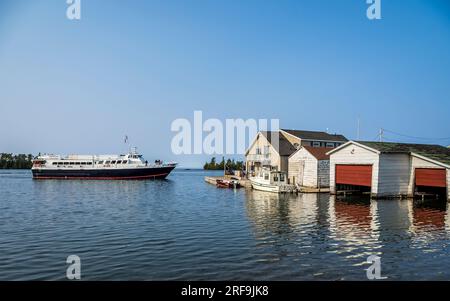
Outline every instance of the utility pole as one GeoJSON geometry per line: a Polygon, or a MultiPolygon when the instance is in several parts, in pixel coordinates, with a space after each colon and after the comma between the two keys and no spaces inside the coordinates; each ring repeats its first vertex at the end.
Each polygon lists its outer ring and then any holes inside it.
{"type": "Polygon", "coordinates": [[[360,140],[360,118],[358,115],[357,122],[357,140],[360,140]]]}
{"type": "Polygon", "coordinates": [[[383,135],[384,131],[383,128],[380,128],[379,133],[379,142],[382,142],[383,140],[383,135]]]}

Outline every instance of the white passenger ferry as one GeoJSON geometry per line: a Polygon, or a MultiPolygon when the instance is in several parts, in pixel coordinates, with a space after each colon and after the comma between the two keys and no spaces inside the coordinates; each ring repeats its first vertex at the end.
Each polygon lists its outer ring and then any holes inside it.
{"type": "Polygon", "coordinates": [[[116,179],[163,179],[167,177],[172,170],[176,167],[176,163],[164,163],[158,159],[154,163],[150,163],[143,158],[142,155],[138,154],[135,149],[124,155],[70,155],[66,156],[54,155],[42,155],[33,160],[32,173],[34,179],[99,179],[103,180],[116,179]]]}
{"type": "Polygon", "coordinates": [[[256,174],[256,176],[249,178],[253,189],[258,190],[269,192],[280,193],[286,193],[295,191],[295,186],[287,183],[287,177],[286,173],[278,171],[271,171],[267,169],[263,169],[263,170],[256,174]]]}

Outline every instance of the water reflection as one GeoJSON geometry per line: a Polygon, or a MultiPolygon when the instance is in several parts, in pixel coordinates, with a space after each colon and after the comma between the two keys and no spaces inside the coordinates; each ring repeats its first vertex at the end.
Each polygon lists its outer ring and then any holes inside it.
{"type": "Polygon", "coordinates": [[[420,279],[429,259],[427,254],[445,251],[450,231],[450,216],[446,203],[433,201],[421,202],[410,200],[371,200],[367,198],[337,198],[324,194],[280,195],[256,191],[246,191],[246,210],[253,227],[253,233],[261,247],[290,245],[277,256],[295,257],[301,261],[308,259],[308,265],[324,279],[354,279],[348,274],[349,266],[355,267],[355,273],[359,273],[357,279],[364,279],[366,260],[369,255],[379,255],[382,259],[384,272],[392,279],[403,279],[398,270],[406,271],[405,276],[420,279]],[[332,272],[323,264],[323,260],[333,261],[334,268],[332,272]],[[340,272],[335,269],[340,266],[344,269],[340,272]]]}
{"type": "Polygon", "coordinates": [[[413,232],[424,231],[429,231],[444,230],[446,223],[446,203],[444,202],[431,201],[415,201],[413,206],[412,225],[411,229],[413,232]]]}
{"type": "Polygon", "coordinates": [[[367,256],[376,254],[382,257],[382,274],[392,280],[450,280],[450,214],[446,203],[432,201],[422,202],[407,200],[373,200],[354,198],[337,199],[327,194],[280,195],[243,189],[234,191],[218,189],[203,182],[203,177],[211,173],[175,171],[167,181],[32,181],[29,172],[3,176],[0,171],[0,233],[0,280],[39,280],[62,279],[61,260],[67,254],[77,254],[84,258],[84,280],[342,280],[366,280],[367,256]]]}

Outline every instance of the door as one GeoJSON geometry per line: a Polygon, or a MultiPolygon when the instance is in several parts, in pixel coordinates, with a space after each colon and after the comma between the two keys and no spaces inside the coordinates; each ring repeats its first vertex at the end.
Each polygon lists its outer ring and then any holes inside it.
{"type": "Polygon", "coordinates": [[[421,168],[420,168],[415,169],[415,180],[416,186],[438,187],[442,188],[446,188],[446,170],[444,169],[421,168]]]}
{"type": "Polygon", "coordinates": [[[372,181],[372,165],[336,165],[336,173],[335,180],[336,184],[341,184],[350,185],[371,187],[372,181]]]}

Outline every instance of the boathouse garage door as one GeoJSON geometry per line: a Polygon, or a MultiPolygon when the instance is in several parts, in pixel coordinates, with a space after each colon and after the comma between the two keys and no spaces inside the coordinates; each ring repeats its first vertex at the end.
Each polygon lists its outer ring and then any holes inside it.
{"type": "Polygon", "coordinates": [[[336,173],[335,178],[336,184],[352,185],[359,186],[371,187],[372,181],[372,165],[336,165],[336,173]]]}
{"type": "Polygon", "coordinates": [[[438,187],[442,188],[446,188],[446,170],[444,169],[421,168],[420,168],[415,169],[415,180],[416,186],[438,187]]]}

